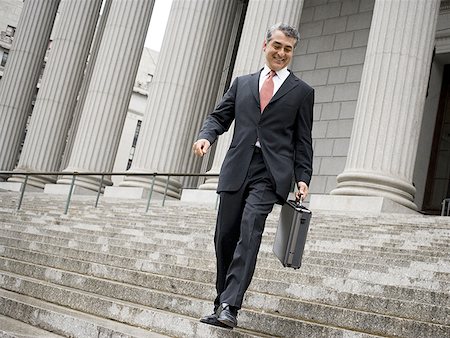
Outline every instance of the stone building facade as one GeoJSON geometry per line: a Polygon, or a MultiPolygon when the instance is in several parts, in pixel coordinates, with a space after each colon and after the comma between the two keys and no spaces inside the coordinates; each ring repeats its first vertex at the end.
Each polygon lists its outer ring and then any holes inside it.
{"type": "MultiPolygon", "coordinates": [[[[311,208],[362,209],[376,205],[377,210],[438,210],[443,198],[449,195],[450,162],[449,127],[450,2],[437,0],[244,0],[229,1],[209,0],[174,0],[159,59],[151,85],[130,172],[218,172],[226,150],[231,140],[231,131],[219,139],[212,154],[203,161],[192,156],[190,149],[200,125],[234,77],[257,70],[263,66],[262,44],[266,29],[274,23],[283,21],[298,27],[302,38],[289,68],[316,89],[313,135],[314,157],[314,174],[311,184],[311,208]]],[[[10,55],[12,62],[6,66],[4,79],[0,82],[0,169],[22,171],[112,171],[140,56],[154,1],[136,0],[103,0],[108,6],[103,27],[99,24],[98,9],[103,1],[25,1],[10,55]],[[71,15],[85,22],[75,28],[63,19],[59,34],[62,42],[68,34],[85,35],[86,49],[99,40],[95,60],[91,60],[92,76],[83,78],[83,69],[74,65],[86,64],[87,52],[64,57],[65,65],[69,60],[74,66],[69,69],[62,69],[62,57],[50,55],[41,89],[60,80],[62,91],[49,90],[45,102],[66,100],[76,107],[81,105],[79,123],[75,137],[69,139],[70,155],[64,155],[65,142],[75,116],[73,108],[64,108],[64,117],[48,112],[56,107],[34,111],[17,167],[18,147],[30,96],[25,90],[10,93],[4,88],[15,88],[32,79],[6,75],[16,74],[29,56],[13,51],[20,45],[20,50],[30,50],[37,59],[43,57],[36,51],[47,43],[58,5],[61,19],[69,7],[71,15]],[[59,132],[50,133],[45,127],[53,122],[59,132]],[[31,31],[40,33],[31,41],[28,37],[31,31]],[[77,95],[83,86],[87,88],[84,96],[77,95]],[[32,11],[41,13],[38,21],[32,11]]],[[[150,178],[129,175],[113,185],[110,176],[105,179],[105,194],[135,197],[144,197],[153,183],[150,178]]],[[[169,195],[179,198],[185,186],[201,191],[214,191],[217,179],[204,181],[158,178],[154,184],[155,192],[168,191],[169,195]]],[[[38,177],[29,182],[41,189],[47,184],[66,185],[69,178],[38,177]]],[[[77,186],[86,189],[96,189],[100,178],[92,176],[79,180],[77,186]]],[[[8,182],[22,182],[23,176],[13,175],[2,179],[8,182]]],[[[63,56],[69,47],[61,43],[59,49],[63,56]]],[[[33,75],[38,69],[30,68],[28,72],[33,75]]]]}
{"type": "MultiPolygon", "coordinates": [[[[127,113],[126,119],[124,124],[114,165],[113,170],[117,172],[122,172],[128,169],[132,160],[135,147],[135,135],[139,130],[139,126],[141,125],[148,95],[148,88],[153,77],[159,52],[145,47],[143,49],[127,113]]],[[[0,0],[0,58],[2,62],[0,66],[0,82],[8,58],[15,32],[23,5],[23,0],[0,0]]],[[[42,69],[44,69],[51,49],[51,43],[58,31],[59,17],[57,14],[50,38],[49,48],[47,50],[42,69]]],[[[124,178],[119,176],[114,176],[113,181],[118,184],[124,178]]],[[[39,90],[42,78],[42,73],[37,85],[36,93],[39,90]]],[[[17,185],[8,185],[5,187],[15,189],[17,185]]],[[[105,1],[102,6],[108,5],[109,4],[105,1]]],[[[63,6],[59,6],[59,11],[63,9],[63,6]]],[[[33,101],[33,107],[35,102],[33,101]]]]}

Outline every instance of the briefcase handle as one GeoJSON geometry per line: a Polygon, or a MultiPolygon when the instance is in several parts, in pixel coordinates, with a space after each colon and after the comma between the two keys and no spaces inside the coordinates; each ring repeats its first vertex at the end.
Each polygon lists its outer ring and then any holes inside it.
{"type": "Polygon", "coordinates": [[[298,201],[297,198],[294,200],[288,200],[287,202],[298,211],[306,212],[307,213],[311,213],[311,211],[303,205],[303,198],[300,198],[298,201]]]}
{"type": "Polygon", "coordinates": [[[297,196],[295,200],[296,202],[296,208],[302,208],[303,206],[303,196],[304,195],[300,194],[300,198],[297,199],[297,196]]]}

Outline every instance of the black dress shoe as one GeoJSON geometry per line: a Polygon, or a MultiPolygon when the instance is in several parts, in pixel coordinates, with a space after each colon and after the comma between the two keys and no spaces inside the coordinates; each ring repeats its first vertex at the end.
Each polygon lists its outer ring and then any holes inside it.
{"type": "Polygon", "coordinates": [[[211,325],[226,328],[231,328],[226,325],[220,322],[216,313],[213,313],[213,314],[206,316],[202,317],[200,320],[200,322],[211,325]]]}
{"type": "Polygon", "coordinates": [[[233,328],[237,326],[237,310],[235,307],[231,306],[225,303],[221,305],[221,308],[219,308],[219,314],[217,318],[218,321],[223,324],[230,328],[233,328]]]}

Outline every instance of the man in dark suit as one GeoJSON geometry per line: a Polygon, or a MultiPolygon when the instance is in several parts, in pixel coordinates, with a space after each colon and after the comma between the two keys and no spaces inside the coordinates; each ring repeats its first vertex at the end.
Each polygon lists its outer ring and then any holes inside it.
{"type": "Polygon", "coordinates": [[[313,117],[314,90],[287,69],[300,36],[296,29],[285,24],[277,24],[268,30],[263,47],[266,63],[263,69],[256,73],[236,78],[232,85],[213,112],[206,119],[193,148],[194,153],[199,156],[203,156],[217,137],[228,130],[232,122],[235,121],[233,138],[221,168],[218,186],[220,201],[215,234],[215,244],[217,263],[217,277],[216,282],[217,296],[214,302],[214,313],[201,319],[203,323],[230,328],[237,326],[237,312],[241,307],[245,293],[252,279],[266,219],[275,203],[284,203],[290,190],[293,178],[298,186],[297,198],[306,197],[312,173],[312,142],[311,133],[313,117]]]}

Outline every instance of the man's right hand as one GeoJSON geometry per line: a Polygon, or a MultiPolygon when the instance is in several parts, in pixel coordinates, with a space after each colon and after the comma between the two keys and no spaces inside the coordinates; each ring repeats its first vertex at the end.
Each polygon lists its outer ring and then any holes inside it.
{"type": "Polygon", "coordinates": [[[204,139],[199,139],[194,143],[192,148],[195,155],[202,157],[208,150],[210,146],[210,142],[208,140],[204,139]]]}

